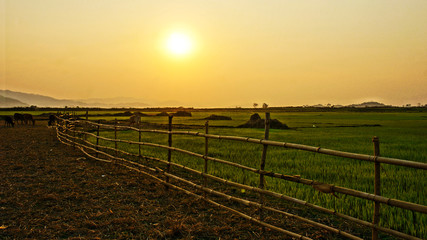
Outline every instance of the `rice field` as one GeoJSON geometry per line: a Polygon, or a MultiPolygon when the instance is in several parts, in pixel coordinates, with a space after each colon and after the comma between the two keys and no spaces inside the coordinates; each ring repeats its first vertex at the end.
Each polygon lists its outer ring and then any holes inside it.
{"type": "MultiPolygon", "coordinates": [[[[377,136],[380,141],[380,152],[381,156],[427,163],[427,112],[395,112],[391,113],[359,112],[272,112],[270,117],[287,124],[291,129],[285,130],[270,129],[270,140],[300,144],[362,154],[373,154],[372,137],[377,136]]],[[[268,146],[266,170],[288,175],[299,175],[304,178],[370,193],[374,193],[374,163],[342,158],[302,151],[268,146]]],[[[341,194],[336,197],[316,191],[311,187],[266,176],[267,189],[316,204],[370,222],[373,217],[373,202],[341,194]]],[[[398,199],[427,206],[427,171],[381,164],[381,186],[382,196],[398,199]]],[[[192,131],[204,132],[205,118],[213,114],[233,117],[231,121],[223,120],[209,121],[211,134],[248,137],[263,139],[265,129],[232,128],[246,122],[253,112],[245,111],[206,112],[192,112],[193,117],[174,117],[173,124],[200,125],[199,129],[188,129],[192,131]]],[[[255,168],[259,168],[262,149],[262,145],[224,140],[209,139],[209,156],[231,161],[255,168]]],[[[381,205],[381,216],[380,225],[423,238],[427,238],[427,215],[384,205],[381,205]]],[[[259,175],[229,166],[210,162],[207,173],[251,186],[258,186],[259,175]]],[[[204,138],[181,135],[173,135],[173,146],[202,154],[204,153],[204,138]]],[[[171,161],[202,171],[205,160],[174,152],[171,161]]],[[[142,133],[142,141],[167,145],[167,134],[142,133]]],[[[144,146],[142,149],[143,155],[167,159],[167,150],[144,146]]],[[[147,116],[141,118],[142,122],[167,124],[168,117],[147,116]]],[[[119,139],[138,140],[138,133],[131,131],[122,131],[117,134],[119,139]]],[[[90,116],[89,120],[126,120],[130,117],[100,116],[90,116]]],[[[138,153],[138,147],[127,144],[119,144],[119,148],[130,152],[138,153]]],[[[113,132],[101,131],[102,136],[114,138],[113,132]]],[[[157,112],[146,112],[146,114],[153,115],[157,112]]]]}
{"type": "MultiPolygon", "coordinates": [[[[372,136],[377,136],[380,140],[380,156],[423,162],[427,162],[427,113],[333,113],[329,112],[315,113],[278,113],[271,113],[271,118],[275,118],[288,125],[292,129],[286,130],[270,129],[270,140],[295,143],[343,151],[365,154],[373,154],[372,136]]],[[[299,175],[304,178],[370,193],[374,193],[374,163],[330,156],[297,150],[286,149],[270,146],[267,153],[266,170],[289,175],[299,175]]],[[[312,187],[273,178],[267,177],[267,189],[297,198],[371,222],[373,217],[373,203],[366,200],[340,194],[338,199],[332,195],[317,192],[312,187]]],[[[403,167],[382,164],[381,175],[381,188],[383,196],[420,204],[427,205],[427,175],[426,171],[403,167]]],[[[233,121],[209,121],[209,126],[227,126],[227,128],[213,127],[208,131],[212,134],[248,137],[261,139],[264,135],[264,129],[252,129],[230,128],[244,123],[250,118],[251,112],[194,112],[192,117],[174,117],[174,124],[200,125],[200,129],[191,129],[191,131],[204,132],[202,119],[212,114],[231,116],[233,121]]],[[[209,139],[209,156],[231,161],[255,168],[259,168],[262,149],[262,145],[223,140],[209,139]]],[[[382,205],[380,225],[423,238],[427,238],[427,215],[388,206],[382,205]]],[[[257,187],[259,180],[259,175],[221,164],[209,163],[208,173],[230,180],[257,187]]],[[[173,146],[202,154],[204,153],[204,138],[180,135],[173,135],[173,146]]],[[[202,171],[204,160],[174,152],[171,161],[202,171]]],[[[167,135],[148,133],[143,133],[143,141],[167,145],[167,135]]],[[[144,155],[167,159],[167,150],[144,146],[142,150],[144,155]]],[[[117,137],[121,139],[138,140],[138,133],[131,131],[123,131],[117,137]]],[[[142,121],[167,124],[167,117],[143,117],[142,121]]],[[[119,143],[119,148],[132,152],[138,153],[137,147],[119,143]]],[[[104,136],[113,137],[112,132],[102,132],[104,136]]]]}
{"type": "MultiPolygon", "coordinates": [[[[327,112],[295,113],[273,112],[270,117],[287,124],[291,129],[287,130],[270,129],[270,140],[302,144],[318,147],[363,154],[373,154],[372,136],[380,137],[380,156],[404,159],[412,161],[427,162],[427,113],[359,113],[343,112],[339,113],[327,112]]],[[[266,170],[288,175],[299,175],[304,178],[370,193],[374,193],[374,167],[373,163],[295,150],[269,146],[266,163],[266,170]]],[[[373,217],[373,203],[366,200],[340,194],[339,198],[315,191],[312,187],[273,178],[266,177],[267,189],[293,197],[371,222],[373,217]]],[[[427,205],[427,175],[426,171],[403,167],[382,164],[381,173],[381,190],[383,196],[424,205],[427,205]]],[[[230,128],[245,123],[249,118],[252,112],[194,112],[192,117],[174,117],[173,124],[201,125],[199,129],[191,129],[191,131],[205,132],[203,126],[206,121],[202,119],[212,114],[230,116],[233,120],[209,121],[210,128],[208,133],[222,135],[249,137],[263,139],[265,129],[252,129],[230,128]]],[[[255,168],[259,168],[262,149],[262,145],[224,140],[209,139],[209,156],[231,161],[255,168]]],[[[427,238],[427,215],[388,206],[382,205],[380,225],[423,238],[427,238]]],[[[209,163],[208,173],[230,180],[252,186],[257,186],[259,182],[259,175],[229,166],[215,163],[209,163]]],[[[173,135],[173,146],[202,154],[204,153],[204,138],[180,135],[173,135]]],[[[204,160],[183,154],[174,152],[171,161],[202,171],[204,160]]],[[[167,135],[161,134],[143,133],[143,141],[167,145],[167,135]]],[[[167,150],[144,146],[142,150],[144,155],[167,159],[167,150]]],[[[142,117],[143,122],[167,124],[168,117],[142,117]]],[[[138,140],[138,133],[131,131],[123,131],[117,137],[121,139],[138,140]]],[[[135,153],[139,152],[138,147],[119,143],[119,148],[135,153]]],[[[101,135],[113,138],[113,133],[104,131],[101,135]]]]}

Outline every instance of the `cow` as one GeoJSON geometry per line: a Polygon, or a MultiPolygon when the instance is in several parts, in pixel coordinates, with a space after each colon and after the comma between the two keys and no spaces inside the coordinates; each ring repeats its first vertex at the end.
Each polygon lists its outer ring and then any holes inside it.
{"type": "Polygon", "coordinates": [[[52,114],[50,115],[49,116],[48,126],[53,126],[55,122],[56,118],[55,115],[52,114]]]}
{"type": "Polygon", "coordinates": [[[14,122],[12,118],[13,117],[7,116],[4,118],[5,122],[5,126],[7,127],[9,126],[14,127],[14,122]]]}
{"type": "Polygon", "coordinates": [[[70,119],[73,117],[68,113],[63,113],[65,114],[61,114],[60,113],[59,118],[66,119],[70,119]]]}
{"type": "Polygon", "coordinates": [[[15,113],[14,116],[15,121],[18,125],[19,122],[19,120],[22,125],[24,122],[24,118],[23,114],[17,113],[15,113]]]}
{"type": "Polygon", "coordinates": [[[141,118],[142,117],[138,114],[134,114],[136,115],[132,115],[130,118],[130,125],[134,124],[135,125],[139,125],[141,118]]]}
{"type": "Polygon", "coordinates": [[[34,120],[32,115],[30,114],[23,114],[23,119],[25,124],[30,124],[32,121],[32,125],[35,125],[35,120],[34,120]]]}

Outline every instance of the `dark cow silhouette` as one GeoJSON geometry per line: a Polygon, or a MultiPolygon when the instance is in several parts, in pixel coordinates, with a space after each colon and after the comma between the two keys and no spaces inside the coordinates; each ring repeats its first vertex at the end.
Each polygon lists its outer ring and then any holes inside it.
{"type": "Polygon", "coordinates": [[[53,114],[49,115],[48,127],[49,126],[53,126],[55,122],[56,118],[55,115],[51,115],[53,114]]]}
{"type": "Polygon", "coordinates": [[[32,121],[32,125],[35,125],[35,120],[34,120],[32,115],[30,114],[23,114],[23,119],[25,124],[30,124],[32,121]]]}
{"type": "Polygon", "coordinates": [[[63,113],[65,114],[60,114],[59,117],[63,119],[70,119],[73,117],[68,113],[63,113]]]}
{"type": "Polygon", "coordinates": [[[9,126],[14,127],[14,122],[12,118],[13,117],[7,116],[3,119],[5,120],[5,126],[9,126]]]}
{"type": "Polygon", "coordinates": [[[15,113],[14,116],[15,121],[18,125],[19,122],[19,120],[22,125],[24,122],[24,118],[23,114],[15,113]]]}

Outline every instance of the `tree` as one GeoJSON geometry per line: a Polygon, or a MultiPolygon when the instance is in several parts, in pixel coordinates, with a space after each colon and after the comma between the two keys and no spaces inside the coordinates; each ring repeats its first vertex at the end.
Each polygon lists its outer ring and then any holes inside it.
{"type": "Polygon", "coordinates": [[[254,103],[253,106],[255,108],[257,108],[258,104],[259,103],[254,103]]]}
{"type": "Polygon", "coordinates": [[[265,109],[268,108],[268,104],[267,103],[263,103],[263,106],[261,106],[265,109]]]}

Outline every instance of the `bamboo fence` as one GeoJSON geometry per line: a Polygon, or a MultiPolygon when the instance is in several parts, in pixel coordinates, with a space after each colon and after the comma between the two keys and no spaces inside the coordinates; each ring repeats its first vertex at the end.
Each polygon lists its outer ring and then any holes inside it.
{"type": "Polygon", "coordinates": [[[419,238],[391,229],[379,226],[381,203],[400,208],[427,214],[427,206],[381,196],[380,163],[402,166],[419,169],[427,170],[427,164],[399,159],[380,157],[379,151],[379,141],[377,137],[373,137],[374,149],[374,155],[358,154],[298,144],[272,141],[268,140],[269,132],[270,114],[266,112],[265,130],[264,139],[258,139],[235,136],[225,136],[209,134],[209,123],[205,123],[205,133],[186,131],[172,131],[172,116],[169,116],[168,130],[142,129],[128,126],[118,125],[116,119],[113,125],[97,123],[85,120],[62,119],[58,117],[57,136],[60,141],[71,146],[79,148],[85,155],[96,160],[118,164],[151,177],[164,184],[166,188],[176,189],[206,201],[216,206],[227,210],[260,225],[283,233],[289,236],[300,239],[310,239],[301,235],[264,222],[265,210],[281,214],[332,232],[350,239],[362,239],[358,237],[340,230],[281,210],[266,206],[264,199],[266,195],[304,206],[329,214],[333,215],[372,229],[372,239],[378,239],[378,233],[382,232],[405,239],[419,239],[419,238]],[[374,194],[319,182],[298,176],[286,175],[264,170],[265,166],[268,146],[289,148],[341,157],[345,159],[352,159],[373,162],[375,166],[374,194]],[[276,178],[311,186],[318,191],[325,193],[338,193],[368,200],[374,202],[374,214],[372,223],[294,198],[278,193],[264,189],[265,176],[276,178]],[[245,142],[263,145],[259,169],[254,168],[225,160],[208,156],[208,139],[219,139],[245,142]],[[208,161],[224,164],[255,173],[259,174],[259,187],[254,187],[238,183],[208,174],[208,161]],[[183,149],[172,147],[172,135],[185,135],[205,138],[205,144],[204,155],[183,149]],[[212,189],[207,186],[207,179],[229,186],[248,190],[259,194],[259,202],[255,202],[228,195],[212,189]],[[208,198],[208,194],[260,209],[258,219],[216,202],[208,198]],[[172,152],[178,152],[204,159],[203,172],[172,162],[172,152]],[[141,135],[145,132],[164,134],[168,134],[168,141],[167,145],[143,142],[141,135]],[[142,155],[141,146],[148,146],[168,150],[167,160],[142,155]],[[172,166],[202,177],[202,186],[171,173],[172,166]],[[167,165],[165,170],[155,167],[150,167],[139,162],[132,161],[125,158],[119,157],[119,153],[126,156],[157,162],[167,165]],[[118,138],[118,131],[129,130],[138,132],[138,141],[131,141],[118,138]],[[138,154],[129,153],[118,148],[118,143],[124,143],[138,145],[138,154]],[[202,196],[171,183],[170,178],[203,192],[202,196]],[[100,136],[100,129],[114,131],[114,139],[100,136]],[[106,141],[114,143],[114,148],[100,145],[99,140],[106,141]],[[86,140],[88,135],[96,139],[96,144],[86,140]],[[89,132],[90,125],[95,130],[96,134],[89,132]],[[100,153],[105,158],[99,158],[100,153]],[[159,179],[161,175],[165,180],[159,179]],[[151,174],[144,171],[153,172],[151,174]]]}

